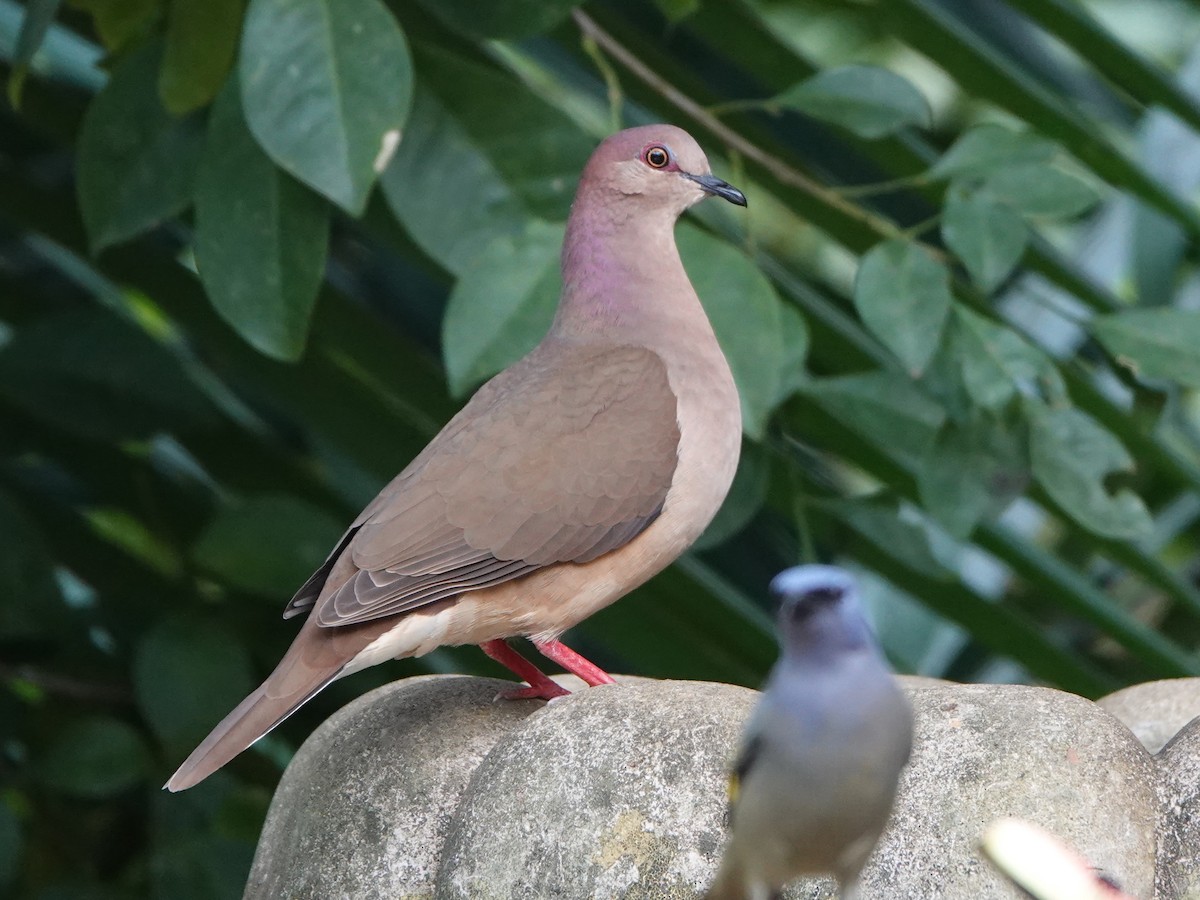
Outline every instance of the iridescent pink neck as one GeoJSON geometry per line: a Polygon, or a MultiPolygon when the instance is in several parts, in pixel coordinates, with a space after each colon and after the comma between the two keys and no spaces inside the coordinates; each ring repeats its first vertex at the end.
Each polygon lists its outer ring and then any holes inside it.
{"type": "Polygon", "coordinates": [[[568,221],[562,254],[563,292],[555,322],[559,330],[592,329],[637,324],[655,304],[656,295],[677,286],[680,279],[688,285],[673,238],[674,216],[645,214],[631,203],[598,203],[586,196],[577,198],[568,221]]]}

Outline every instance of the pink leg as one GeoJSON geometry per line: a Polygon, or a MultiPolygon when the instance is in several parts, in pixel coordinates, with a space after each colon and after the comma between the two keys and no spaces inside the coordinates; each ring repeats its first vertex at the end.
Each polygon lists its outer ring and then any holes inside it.
{"type": "Polygon", "coordinates": [[[504,640],[498,639],[486,642],[480,645],[485,654],[513,672],[529,684],[529,688],[516,688],[503,691],[497,696],[504,699],[541,699],[548,700],[571,693],[553,681],[533,664],[522,656],[504,640]]]}
{"type": "Polygon", "coordinates": [[[593,663],[560,642],[556,641],[533,641],[535,648],[544,656],[558,663],[566,669],[579,677],[590,686],[596,686],[616,683],[614,679],[593,663]]]}

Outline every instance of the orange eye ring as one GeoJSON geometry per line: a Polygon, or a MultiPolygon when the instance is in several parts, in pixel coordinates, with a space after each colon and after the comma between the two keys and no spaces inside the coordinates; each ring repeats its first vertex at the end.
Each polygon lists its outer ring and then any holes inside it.
{"type": "Polygon", "coordinates": [[[645,150],[643,157],[646,163],[651,167],[657,169],[661,169],[667,166],[670,161],[670,153],[666,148],[660,145],[652,145],[645,150]]]}

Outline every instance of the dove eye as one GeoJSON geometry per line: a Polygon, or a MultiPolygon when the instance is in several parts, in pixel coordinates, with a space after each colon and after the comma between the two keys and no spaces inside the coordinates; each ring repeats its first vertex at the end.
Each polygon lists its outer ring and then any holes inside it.
{"type": "Polygon", "coordinates": [[[653,168],[660,169],[664,168],[670,162],[670,156],[669,152],[665,147],[658,145],[652,145],[645,150],[643,155],[646,163],[653,168]]]}

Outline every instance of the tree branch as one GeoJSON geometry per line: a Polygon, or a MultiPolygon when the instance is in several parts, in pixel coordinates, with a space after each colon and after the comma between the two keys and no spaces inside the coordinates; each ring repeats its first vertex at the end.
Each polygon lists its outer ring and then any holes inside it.
{"type": "Polygon", "coordinates": [[[134,701],[133,691],[124,685],[89,682],[73,677],[36,669],[27,665],[10,665],[0,664],[0,681],[18,680],[28,683],[50,695],[91,703],[101,703],[115,705],[131,705],[134,701]]]}
{"type": "Polygon", "coordinates": [[[713,134],[729,148],[760,165],[780,182],[802,191],[844,215],[866,226],[883,238],[903,238],[903,232],[892,222],[850,202],[831,189],[825,187],[803,173],[744,138],[695,101],[657,74],[580,9],[576,8],[572,14],[575,22],[585,36],[591,39],[646,85],[713,134]]]}

